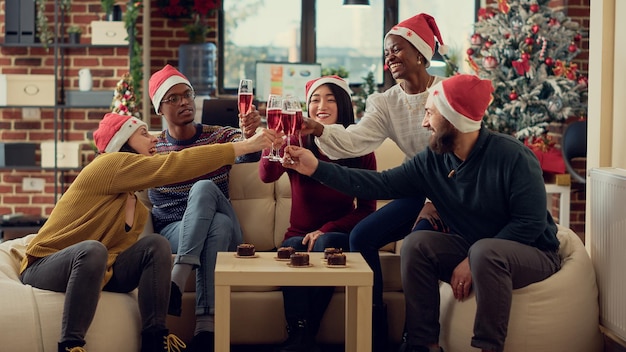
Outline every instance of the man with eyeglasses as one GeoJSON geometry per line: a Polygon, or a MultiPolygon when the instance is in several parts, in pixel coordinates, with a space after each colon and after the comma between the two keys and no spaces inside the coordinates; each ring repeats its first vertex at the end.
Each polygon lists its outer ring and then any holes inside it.
{"type": "MultiPolygon", "coordinates": [[[[172,272],[172,285],[169,314],[181,316],[182,291],[192,270],[196,268],[196,320],[194,336],[186,351],[214,351],[214,268],[218,251],[233,251],[242,240],[242,234],[239,222],[229,200],[228,185],[230,165],[208,172],[202,177],[184,182],[150,189],[148,193],[153,206],[152,211],[154,230],[167,238],[176,256],[172,272]]],[[[157,114],[164,117],[168,125],[157,137],[156,153],[165,154],[200,145],[232,142],[253,136],[261,121],[260,115],[254,106],[250,113],[240,117],[241,129],[231,127],[203,125],[195,122],[195,92],[189,80],[173,66],[167,65],[162,69],[154,73],[149,80],[149,94],[157,114]]],[[[240,156],[236,162],[251,162],[260,160],[260,152],[240,156]]]]}

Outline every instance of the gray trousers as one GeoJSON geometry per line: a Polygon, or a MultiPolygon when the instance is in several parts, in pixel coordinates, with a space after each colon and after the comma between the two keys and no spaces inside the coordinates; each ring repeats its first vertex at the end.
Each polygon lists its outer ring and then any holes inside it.
{"type": "Polygon", "coordinates": [[[517,289],[545,279],[560,269],[560,258],[557,252],[547,252],[515,241],[492,238],[482,239],[471,245],[460,236],[432,231],[416,231],[405,237],[401,250],[401,273],[406,302],[406,323],[408,342],[412,345],[425,345],[438,343],[440,330],[439,320],[440,304],[439,280],[449,283],[454,269],[462,261],[468,256],[472,278],[472,288],[476,295],[477,310],[474,322],[474,334],[470,346],[487,350],[502,351],[507,333],[513,289],[517,289]]]}
{"type": "Polygon", "coordinates": [[[214,273],[218,251],[235,251],[238,244],[242,243],[243,237],[240,224],[232,205],[215,183],[209,180],[200,180],[195,183],[190,190],[186,209],[181,221],[172,222],[164,227],[160,232],[170,243],[172,253],[176,253],[174,264],[182,263],[192,265],[196,268],[196,315],[203,315],[214,314],[215,298],[214,273]]]}
{"type": "Polygon", "coordinates": [[[144,237],[118,255],[113,267],[113,275],[107,284],[102,288],[108,254],[106,247],[100,241],[90,240],[80,242],[34,262],[21,275],[22,282],[41,289],[65,293],[60,342],[75,341],[84,345],[86,333],[94,317],[101,291],[128,293],[138,287],[138,300],[142,323],[142,331],[158,331],[166,328],[166,319],[170,290],[171,251],[168,241],[160,235],[154,234],[144,237]]]}

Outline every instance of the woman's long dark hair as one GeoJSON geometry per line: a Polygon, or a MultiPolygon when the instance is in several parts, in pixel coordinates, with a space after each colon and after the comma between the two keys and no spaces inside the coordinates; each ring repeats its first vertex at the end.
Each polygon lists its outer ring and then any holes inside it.
{"type": "MultiPolygon", "coordinates": [[[[329,87],[335,98],[337,106],[337,112],[338,114],[336,124],[341,124],[346,128],[350,125],[355,123],[355,119],[352,101],[350,96],[346,91],[335,84],[331,83],[324,83],[329,87]]],[[[305,147],[311,150],[316,157],[320,157],[320,151],[313,139],[313,134],[307,136],[305,147]]],[[[349,159],[343,159],[338,161],[341,165],[350,166],[356,162],[353,157],[349,159]]],[[[310,111],[309,106],[311,101],[307,101],[307,111],[310,111]]]]}
{"type": "Polygon", "coordinates": [[[139,154],[136,150],[129,145],[128,140],[120,149],[119,151],[122,152],[128,152],[132,153],[139,154]]]}

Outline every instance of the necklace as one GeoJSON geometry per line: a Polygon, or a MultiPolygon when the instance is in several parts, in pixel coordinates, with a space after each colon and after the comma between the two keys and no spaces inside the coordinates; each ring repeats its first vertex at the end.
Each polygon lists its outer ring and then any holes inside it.
{"type": "Polygon", "coordinates": [[[409,95],[405,89],[403,83],[405,82],[400,83],[404,94],[404,98],[405,104],[410,113],[419,112],[423,113],[426,101],[427,95],[421,94],[426,92],[429,87],[433,84],[434,80],[434,76],[430,76],[425,89],[418,93],[409,95]],[[409,96],[411,97],[412,102],[409,100],[409,96]]]}

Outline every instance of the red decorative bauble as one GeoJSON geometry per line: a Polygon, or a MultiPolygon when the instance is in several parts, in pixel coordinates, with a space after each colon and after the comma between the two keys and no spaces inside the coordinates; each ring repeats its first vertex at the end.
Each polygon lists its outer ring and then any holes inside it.
{"type": "Polygon", "coordinates": [[[490,70],[496,68],[498,64],[497,59],[493,56],[488,56],[483,59],[483,67],[488,70],[490,70]]]}
{"type": "Polygon", "coordinates": [[[549,22],[549,26],[557,26],[559,23],[557,19],[555,18],[550,18],[549,22]]]}
{"type": "Polygon", "coordinates": [[[537,4],[531,4],[530,7],[530,11],[534,13],[537,13],[539,10],[539,5],[537,4]]]}
{"type": "Polygon", "coordinates": [[[578,33],[574,36],[574,40],[576,41],[580,41],[582,38],[581,34],[579,33],[578,33]]]}
{"type": "Polygon", "coordinates": [[[505,33],[504,36],[505,39],[509,39],[511,34],[509,33],[505,33]]]}
{"type": "Polygon", "coordinates": [[[527,61],[529,61],[531,57],[531,55],[529,53],[525,52],[521,55],[522,60],[527,61]]]}
{"type": "Polygon", "coordinates": [[[486,49],[487,48],[488,49],[492,46],[493,42],[489,41],[486,41],[484,45],[486,49]]]}
{"type": "Polygon", "coordinates": [[[518,96],[518,94],[514,91],[512,91],[509,95],[509,97],[511,101],[516,100],[517,100],[518,96]]]}
{"type": "Polygon", "coordinates": [[[576,44],[572,42],[569,46],[568,49],[569,52],[573,53],[577,51],[578,49],[579,48],[575,45],[576,44]]]}
{"type": "Polygon", "coordinates": [[[544,62],[546,62],[544,63],[548,66],[552,66],[553,64],[554,63],[552,58],[551,57],[547,57],[544,62]]]}
{"type": "Polygon", "coordinates": [[[533,25],[531,28],[532,32],[535,34],[537,34],[539,32],[540,28],[540,26],[538,25],[533,25]]]}
{"type": "Polygon", "coordinates": [[[528,45],[533,45],[534,42],[533,38],[529,37],[525,38],[525,43],[528,45]]]}
{"type": "Polygon", "coordinates": [[[469,49],[468,48],[466,52],[467,54],[467,55],[471,56],[475,53],[474,49],[470,48],[469,49]]]}
{"type": "Polygon", "coordinates": [[[577,81],[578,83],[578,84],[582,85],[586,87],[588,86],[588,78],[585,76],[580,76],[577,81]]]}
{"type": "Polygon", "coordinates": [[[472,35],[470,40],[472,45],[477,45],[475,46],[481,45],[482,42],[482,38],[479,33],[478,35],[477,33],[472,35]]]}

